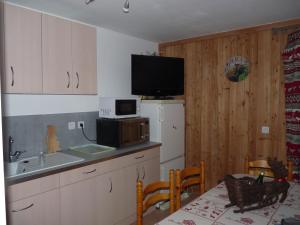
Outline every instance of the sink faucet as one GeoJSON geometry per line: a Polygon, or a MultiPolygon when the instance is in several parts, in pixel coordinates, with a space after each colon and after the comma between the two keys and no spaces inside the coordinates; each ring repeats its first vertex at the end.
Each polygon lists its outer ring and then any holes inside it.
{"type": "Polygon", "coordinates": [[[14,162],[18,159],[21,154],[25,152],[26,151],[14,151],[16,152],[12,153],[12,145],[14,142],[13,138],[10,136],[9,135],[8,145],[8,149],[9,159],[8,157],[9,162],[14,162]]]}
{"type": "Polygon", "coordinates": [[[41,150],[39,157],[41,167],[44,167],[45,161],[45,153],[42,151],[41,150]]]}

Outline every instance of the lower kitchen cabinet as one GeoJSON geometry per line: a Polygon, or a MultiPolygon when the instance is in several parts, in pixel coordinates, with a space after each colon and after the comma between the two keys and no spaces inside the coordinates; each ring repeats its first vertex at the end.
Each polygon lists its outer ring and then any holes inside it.
{"type": "Polygon", "coordinates": [[[88,178],[90,179],[83,180],[76,183],[65,186],[61,188],[60,206],[61,208],[61,225],[95,225],[96,223],[96,182],[95,178],[88,178]]]}
{"type": "Polygon", "coordinates": [[[54,190],[40,194],[10,203],[8,205],[8,220],[10,225],[59,225],[60,223],[60,217],[59,194],[59,188],[54,190]]]}
{"type": "Polygon", "coordinates": [[[136,184],[137,180],[139,180],[143,181],[143,185],[145,186],[150,183],[156,181],[160,180],[160,164],[159,153],[156,157],[125,168],[124,173],[124,177],[126,177],[125,185],[126,195],[126,200],[127,206],[123,209],[127,211],[127,215],[129,216],[133,216],[134,219],[136,215],[136,184]]]}
{"type": "Polygon", "coordinates": [[[9,225],[102,225],[129,224],[133,222],[135,218],[136,208],[136,183],[137,179],[143,180],[145,184],[159,180],[159,148],[151,149],[103,162],[97,163],[49,176],[10,186],[8,190],[8,209],[9,225]]]}
{"type": "Polygon", "coordinates": [[[123,186],[124,177],[122,176],[122,172],[120,170],[112,172],[96,177],[96,202],[97,208],[96,206],[97,216],[97,224],[114,224],[126,217],[126,207],[127,203],[123,199],[126,194],[124,191],[123,186]]]}

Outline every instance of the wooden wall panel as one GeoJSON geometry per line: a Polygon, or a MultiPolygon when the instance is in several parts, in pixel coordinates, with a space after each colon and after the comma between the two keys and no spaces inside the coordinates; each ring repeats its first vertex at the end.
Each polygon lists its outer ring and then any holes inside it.
{"type": "MultiPolygon", "coordinates": [[[[186,124],[186,166],[198,165],[200,160],[205,160],[206,166],[206,172],[207,188],[213,186],[227,174],[244,172],[244,158],[249,155],[250,160],[264,158],[270,156],[277,157],[282,160],[286,160],[285,138],[284,89],[284,81],[281,57],[281,53],[286,44],[288,34],[292,30],[283,30],[275,33],[270,24],[263,29],[259,28],[230,32],[220,35],[214,35],[169,43],[160,44],[160,54],[166,56],[185,57],[185,86],[186,124]],[[250,62],[250,71],[246,80],[237,83],[229,81],[224,74],[224,67],[229,58],[236,55],[245,56],[250,62]],[[261,134],[261,126],[270,126],[270,134],[261,134]]],[[[290,21],[292,25],[300,24],[300,20],[290,21]]],[[[272,27],[278,27],[277,23],[272,27]]]]}

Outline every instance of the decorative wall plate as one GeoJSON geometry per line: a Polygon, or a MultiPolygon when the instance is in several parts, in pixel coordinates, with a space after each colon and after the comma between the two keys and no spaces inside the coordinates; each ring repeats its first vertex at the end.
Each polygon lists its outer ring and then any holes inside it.
{"type": "Polygon", "coordinates": [[[225,66],[225,74],[226,76],[230,81],[237,82],[244,80],[245,80],[248,75],[249,71],[249,64],[248,60],[244,57],[240,56],[234,56],[229,59],[225,66]]]}

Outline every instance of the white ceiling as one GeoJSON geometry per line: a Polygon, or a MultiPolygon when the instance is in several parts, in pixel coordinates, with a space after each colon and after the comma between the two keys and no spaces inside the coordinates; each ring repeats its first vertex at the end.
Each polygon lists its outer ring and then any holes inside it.
{"type": "Polygon", "coordinates": [[[85,5],[84,0],[7,0],[18,4],[40,10],[72,19],[81,21],[98,26],[106,28],[155,42],[165,42],[198,36],[206,34],[241,28],[294,18],[300,17],[300,0],[130,0],[130,13],[126,14],[121,11],[125,0],[96,0],[89,5],[85,5]]]}

